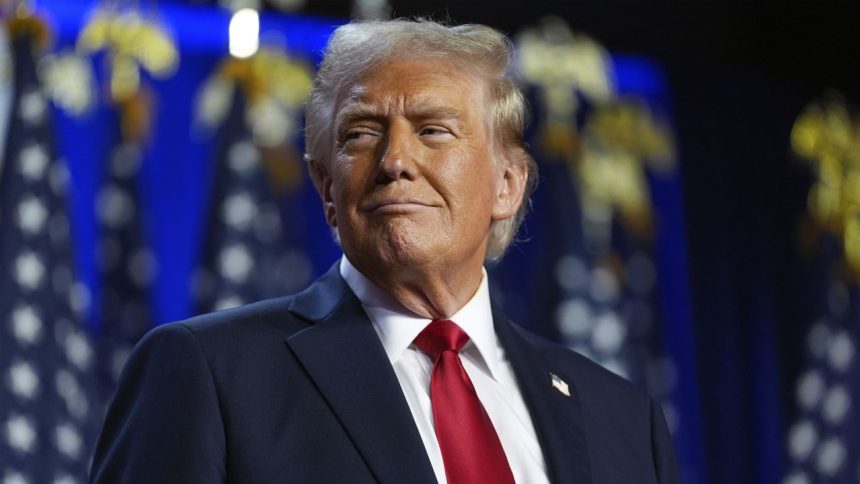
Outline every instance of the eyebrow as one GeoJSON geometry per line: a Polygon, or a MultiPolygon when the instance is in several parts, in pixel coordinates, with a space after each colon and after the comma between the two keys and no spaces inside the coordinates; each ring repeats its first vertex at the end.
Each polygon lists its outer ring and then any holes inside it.
{"type": "Polygon", "coordinates": [[[441,103],[437,100],[430,98],[425,98],[419,97],[407,105],[406,112],[408,117],[415,117],[441,119],[456,119],[464,116],[464,111],[458,107],[444,103],[441,103]]]}
{"type": "Polygon", "coordinates": [[[360,101],[356,101],[349,104],[338,111],[335,118],[335,128],[339,130],[344,124],[360,119],[378,119],[382,117],[382,115],[376,107],[368,103],[360,101]]]}
{"type": "MultiPolygon", "coordinates": [[[[454,106],[431,99],[419,97],[407,104],[406,111],[406,116],[410,118],[453,119],[461,119],[464,115],[464,111],[454,106]]],[[[385,116],[378,107],[372,104],[358,100],[350,103],[338,111],[335,120],[335,126],[337,130],[342,126],[353,121],[363,119],[380,119],[385,116]]]]}

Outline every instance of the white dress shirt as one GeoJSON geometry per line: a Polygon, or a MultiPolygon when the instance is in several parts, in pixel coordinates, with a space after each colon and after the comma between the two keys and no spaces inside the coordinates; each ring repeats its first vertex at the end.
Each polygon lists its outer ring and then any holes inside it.
{"type": "MultiPolygon", "coordinates": [[[[517,483],[540,484],[549,482],[541,449],[529,414],[519,389],[512,369],[494,331],[486,272],[483,271],[482,281],[475,295],[457,312],[449,318],[464,330],[470,339],[460,353],[461,361],[475,388],[477,395],[488,414],[498,435],[517,483]]],[[[447,484],[442,456],[434,428],[429,388],[433,362],[413,344],[413,340],[432,321],[412,314],[388,294],[360,273],[344,256],[340,263],[340,274],[361,302],[379,336],[401,386],[437,478],[440,484],[447,484]]]]}

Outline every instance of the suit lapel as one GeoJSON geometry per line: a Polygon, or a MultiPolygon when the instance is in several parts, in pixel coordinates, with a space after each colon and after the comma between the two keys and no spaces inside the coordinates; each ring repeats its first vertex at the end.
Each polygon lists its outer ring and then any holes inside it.
{"type": "Polygon", "coordinates": [[[494,306],[493,311],[496,332],[517,378],[518,384],[530,413],[545,458],[550,481],[554,483],[584,484],[592,482],[580,400],[573,376],[563,374],[549,365],[543,353],[544,348],[536,341],[529,339],[494,306]],[[551,373],[556,373],[570,385],[570,397],[566,396],[552,386],[551,373]]]}
{"type": "Polygon", "coordinates": [[[290,311],[317,323],[287,339],[287,343],[313,380],[372,471],[377,481],[385,483],[411,482],[420,483],[435,483],[436,479],[402,390],[381,343],[359,301],[341,278],[336,266],[301,295],[297,295],[290,311]]]}

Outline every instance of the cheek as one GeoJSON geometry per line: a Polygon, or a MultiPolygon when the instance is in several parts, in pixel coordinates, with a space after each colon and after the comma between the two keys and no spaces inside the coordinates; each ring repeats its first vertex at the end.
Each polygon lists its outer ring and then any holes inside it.
{"type": "Polygon", "coordinates": [[[459,186],[479,185],[482,180],[489,180],[494,172],[491,154],[481,148],[463,147],[459,149],[450,151],[445,157],[436,164],[436,171],[447,178],[447,183],[459,186]]]}
{"type": "Polygon", "coordinates": [[[454,174],[447,181],[445,188],[449,191],[454,221],[471,225],[482,226],[485,218],[488,224],[492,216],[493,206],[495,198],[496,186],[495,175],[492,170],[469,167],[454,174]]]}
{"type": "Polygon", "coordinates": [[[332,175],[332,189],[334,198],[340,205],[349,204],[349,200],[353,197],[360,183],[361,174],[357,172],[358,165],[350,158],[342,157],[336,160],[332,175]]]}

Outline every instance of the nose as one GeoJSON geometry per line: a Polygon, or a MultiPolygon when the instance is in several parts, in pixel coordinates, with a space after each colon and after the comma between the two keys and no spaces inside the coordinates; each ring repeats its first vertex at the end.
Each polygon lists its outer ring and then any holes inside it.
{"type": "Polygon", "coordinates": [[[379,163],[377,180],[380,184],[403,179],[413,181],[417,178],[418,174],[416,162],[416,151],[413,141],[414,135],[411,125],[407,126],[393,123],[386,135],[386,142],[382,144],[382,150],[379,163]]]}

